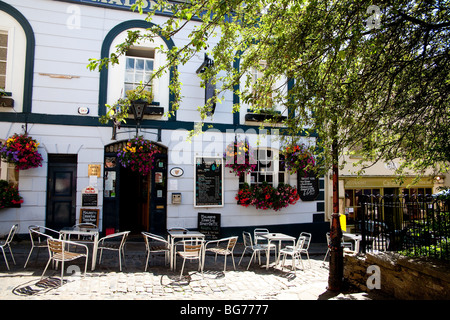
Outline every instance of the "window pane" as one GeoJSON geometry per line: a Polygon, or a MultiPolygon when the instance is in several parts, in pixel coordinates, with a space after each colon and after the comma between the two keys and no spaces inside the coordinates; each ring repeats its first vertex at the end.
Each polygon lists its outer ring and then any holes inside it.
{"type": "Polygon", "coordinates": [[[144,60],[142,59],[136,59],[135,62],[135,68],[136,70],[140,70],[140,71],[144,70],[144,60]]]}
{"type": "Polygon", "coordinates": [[[131,58],[127,58],[126,61],[126,70],[133,70],[134,68],[135,59],[131,58]]]}
{"type": "Polygon", "coordinates": [[[152,71],[153,69],[153,60],[146,60],[145,63],[145,70],[148,71],[152,71]]]}
{"type": "Polygon", "coordinates": [[[130,83],[134,83],[135,81],[134,74],[131,70],[131,73],[130,71],[126,71],[125,76],[125,82],[130,83]]]}

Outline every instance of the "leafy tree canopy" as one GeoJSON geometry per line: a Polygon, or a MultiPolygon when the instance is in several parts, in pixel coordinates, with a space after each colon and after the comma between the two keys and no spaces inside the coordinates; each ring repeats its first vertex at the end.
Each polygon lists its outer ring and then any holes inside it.
{"type": "MultiPolygon", "coordinates": [[[[222,92],[230,90],[239,95],[240,101],[250,104],[255,111],[278,105],[289,111],[289,117],[284,122],[287,135],[296,136],[301,128],[308,128],[307,133],[317,137],[316,153],[321,160],[324,170],[337,161],[331,150],[333,146],[341,155],[345,149],[358,149],[366,164],[400,158],[405,160],[399,170],[410,168],[420,171],[431,167],[444,172],[450,159],[449,54],[449,1],[374,1],[276,0],[194,0],[183,2],[174,2],[159,0],[146,18],[150,22],[159,10],[170,11],[174,14],[163,23],[149,29],[145,33],[129,32],[129,38],[108,58],[101,60],[91,59],[90,69],[100,68],[110,63],[116,63],[118,55],[125,53],[130,46],[142,40],[160,36],[170,38],[181,32],[188,35],[188,41],[169,49],[160,47],[167,57],[167,63],[153,74],[157,78],[170,67],[175,71],[170,86],[178,104],[182,99],[177,67],[186,63],[197,53],[207,53],[215,62],[200,75],[203,80],[217,82],[217,97],[201,108],[202,121],[206,119],[211,103],[221,100],[222,92]],[[263,76],[254,81],[251,76],[252,70],[258,70],[263,76]]],[[[141,0],[132,8],[142,11],[141,0]]],[[[235,104],[233,110],[238,111],[241,105],[235,104]]]]}

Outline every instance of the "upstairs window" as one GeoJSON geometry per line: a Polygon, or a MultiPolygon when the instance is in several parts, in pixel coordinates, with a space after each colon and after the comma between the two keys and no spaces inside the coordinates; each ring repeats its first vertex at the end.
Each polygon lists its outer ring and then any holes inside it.
{"type": "Polygon", "coordinates": [[[1,30],[0,31],[0,88],[5,90],[6,86],[7,64],[8,40],[8,32],[1,30]]]}
{"type": "Polygon", "coordinates": [[[154,70],[154,66],[155,50],[146,48],[132,48],[128,50],[126,55],[125,72],[124,85],[124,89],[125,93],[129,90],[134,89],[141,84],[146,85],[146,89],[150,91],[154,88],[151,83],[148,83],[154,70]]]}

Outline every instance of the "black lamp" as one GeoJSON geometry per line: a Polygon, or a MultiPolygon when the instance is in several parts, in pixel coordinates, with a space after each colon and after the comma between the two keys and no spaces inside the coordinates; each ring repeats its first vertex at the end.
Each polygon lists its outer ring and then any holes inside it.
{"type": "Polygon", "coordinates": [[[147,101],[142,99],[140,99],[131,102],[131,109],[134,115],[134,118],[136,122],[136,136],[138,136],[139,127],[144,115],[145,108],[147,104],[147,101]]]}

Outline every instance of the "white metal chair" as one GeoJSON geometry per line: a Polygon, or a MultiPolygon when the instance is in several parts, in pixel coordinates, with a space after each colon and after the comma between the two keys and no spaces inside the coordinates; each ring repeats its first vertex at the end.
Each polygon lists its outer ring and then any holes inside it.
{"type": "Polygon", "coordinates": [[[64,267],[64,263],[68,261],[72,261],[81,258],[85,257],[85,263],[84,276],[87,270],[88,254],[88,250],[87,246],[82,244],[70,241],[58,239],[48,238],[47,241],[49,253],[49,259],[42,275],[41,278],[42,279],[51,261],[58,262],[62,262],[61,269],[61,286],[63,283],[64,267]],[[72,252],[65,248],[71,245],[78,247],[81,247],[85,249],[85,253],[72,252]]]}
{"type": "Polygon", "coordinates": [[[38,249],[38,253],[36,259],[38,258],[40,249],[43,248],[47,248],[47,238],[60,238],[60,234],[58,231],[45,227],[36,225],[32,225],[28,227],[30,236],[31,248],[29,254],[25,263],[24,267],[25,269],[27,265],[33,251],[35,247],[38,249]]]}
{"type": "Polygon", "coordinates": [[[261,244],[261,240],[262,241],[266,243],[267,243],[268,240],[265,238],[261,236],[261,235],[270,233],[268,232],[270,231],[266,228],[255,228],[254,231],[254,244],[261,244]]]}
{"type": "MultiPolygon", "coordinates": [[[[330,252],[331,248],[331,239],[330,232],[328,232],[326,233],[327,245],[327,251],[323,261],[324,264],[326,260],[326,259],[330,252]]],[[[342,242],[342,246],[346,248],[349,248],[352,252],[353,250],[353,244],[349,242],[342,242]]]]}
{"type": "Polygon", "coordinates": [[[301,248],[300,246],[300,254],[305,253],[306,253],[310,267],[311,267],[311,264],[309,254],[309,247],[311,242],[312,236],[310,233],[302,232],[301,234],[300,232],[300,237],[305,237],[305,240],[302,246],[301,248]]]}
{"type": "Polygon", "coordinates": [[[0,242],[0,247],[2,251],[5,261],[6,265],[8,270],[10,270],[8,262],[6,256],[5,252],[5,248],[8,248],[10,252],[14,265],[16,264],[11,248],[10,244],[18,228],[18,224],[14,224],[11,228],[6,239],[5,240],[0,242]]]}
{"type": "Polygon", "coordinates": [[[282,268],[284,268],[286,257],[287,255],[291,256],[292,262],[292,269],[295,273],[296,271],[296,262],[299,258],[302,264],[302,268],[304,268],[302,259],[301,257],[302,249],[306,240],[306,236],[300,236],[297,241],[295,246],[288,246],[280,250],[280,255],[284,255],[283,256],[282,268]]]}
{"type": "Polygon", "coordinates": [[[204,240],[184,240],[179,242],[183,244],[183,250],[176,253],[183,258],[183,262],[180,275],[180,279],[182,276],[186,260],[198,260],[198,269],[203,275],[204,247],[204,240]]]}
{"type": "Polygon", "coordinates": [[[146,264],[145,267],[145,271],[147,271],[148,264],[151,253],[157,253],[164,252],[165,256],[165,263],[167,264],[170,252],[170,245],[169,241],[158,235],[153,234],[146,232],[141,232],[144,237],[147,254],[146,264]]]}
{"type": "Polygon", "coordinates": [[[205,248],[205,252],[211,252],[215,254],[215,263],[217,259],[217,255],[221,255],[225,256],[224,261],[224,273],[226,270],[227,256],[230,254],[232,259],[234,270],[236,270],[233,252],[238,239],[237,235],[232,237],[230,237],[217,240],[213,240],[206,243],[205,248]],[[212,244],[217,244],[215,245],[217,246],[208,248],[209,247],[207,246],[212,244]]]}
{"type": "Polygon", "coordinates": [[[125,263],[125,257],[124,248],[128,235],[131,231],[123,231],[125,232],[114,233],[99,239],[98,244],[98,249],[100,249],[100,254],[99,263],[101,263],[102,256],[103,250],[118,251],[119,257],[119,268],[122,272],[122,255],[125,263]]]}
{"type": "MultiPolygon", "coordinates": [[[[269,246],[265,245],[257,244],[254,245],[252,241],[251,234],[248,232],[244,231],[243,234],[244,247],[245,247],[239,262],[239,266],[245,253],[247,249],[251,250],[253,252],[249,263],[247,269],[248,270],[250,265],[254,258],[256,253],[260,254],[261,250],[266,252],[266,256],[267,258],[269,254],[272,249],[276,250],[276,245],[272,244],[269,246]]],[[[261,264],[260,257],[259,259],[259,264],[261,264]]]]}

